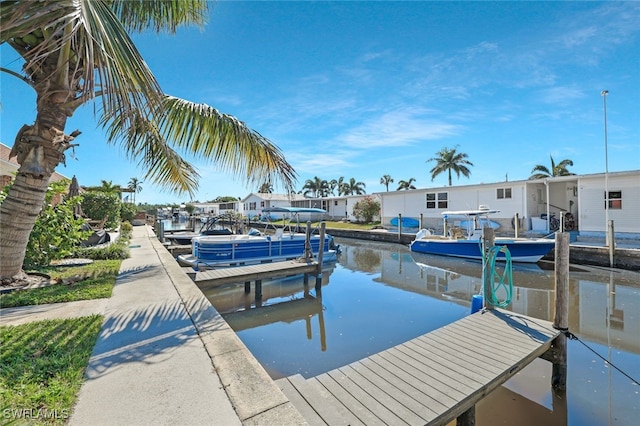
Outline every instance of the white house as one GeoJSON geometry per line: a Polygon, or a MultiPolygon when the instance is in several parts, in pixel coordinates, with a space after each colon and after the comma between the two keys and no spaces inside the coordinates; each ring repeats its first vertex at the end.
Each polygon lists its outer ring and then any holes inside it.
{"type": "MultiPolygon", "coordinates": [[[[372,194],[368,195],[356,195],[346,196],[330,197],[325,199],[326,201],[324,209],[327,211],[327,216],[331,217],[334,220],[347,220],[351,222],[355,222],[359,219],[353,215],[354,206],[360,201],[368,197],[373,197],[379,202],[381,202],[380,196],[376,194],[372,194]]],[[[378,219],[377,215],[375,219],[378,219]]]]}
{"type": "Polygon", "coordinates": [[[605,193],[605,181],[609,191],[609,219],[613,220],[616,233],[640,234],[640,222],[637,217],[640,206],[640,170],[624,172],[614,172],[606,174],[576,175],[533,180],[509,181],[486,184],[452,186],[378,193],[382,201],[381,213],[383,225],[389,225],[391,219],[401,214],[405,217],[411,217],[422,221],[422,227],[442,230],[442,212],[449,210],[462,210],[477,209],[481,204],[501,211],[491,219],[501,224],[500,232],[508,232],[514,229],[514,217],[516,212],[521,220],[522,229],[528,230],[545,231],[549,229],[547,221],[552,214],[559,217],[561,212],[572,214],[575,220],[576,229],[586,233],[591,232],[602,233],[606,230],[605,193]]]}

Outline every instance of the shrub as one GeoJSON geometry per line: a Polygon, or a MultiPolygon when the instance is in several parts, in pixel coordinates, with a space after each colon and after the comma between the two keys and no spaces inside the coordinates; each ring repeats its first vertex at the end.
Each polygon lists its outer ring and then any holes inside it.
{"type": "Polygon", "coordinates": [[[120,222],[120,207],[121,203],[118,195],[114,193],[108,193],[100,191],[90,191],[83,195],[82,209],[85,215],[94,220],[101,220],[107,217],[107,221],[104,227],[111,228],[117,228],[120,222]]]}
{"type": "Polygon", "coordinates": [[[132,222],[137,212],[137,208],[135,204],[127,203],[122,203],[120,209],[120,218],[123,222],[125,221],[132,222]]]}
{"type": "Polygon", "coordinates": [[[361,219],[365,222],[372,222],[373,218],[380,213],[380,203],[372,197],[368,196],[362,200],[358,202],[354,205],[353,211],[353,215],[359,220],[361,219]]]}
{"type": "Polygon", "coordinates": [[[50,203],[56,195],[63,193],[69,181],[52,182],[47,191],[45,201],[47,203],[38,216],[28,241],[24,262],[24,268],[33,268],[48,265],[52,260],[61,259],[72,254],[81,241],[87,238],[92,232],[82,231],[83,218],[75,219],[74,209],[81,201],[82,197],[71,197],[54,206],[50,203]]]}

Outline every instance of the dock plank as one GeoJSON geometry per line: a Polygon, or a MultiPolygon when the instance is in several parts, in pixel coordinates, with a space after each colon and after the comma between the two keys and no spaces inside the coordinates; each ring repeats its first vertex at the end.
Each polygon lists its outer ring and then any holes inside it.
{"type": "Polygon", "coordinates": [[[382,395],[374,389],[370,389],[364,390],[371,385],[367,383],[358,382],[358,377],[352,376],[347,376],[341,369],[331,370],[328,374],[344,389],[368,407],[379,420],[376,424],[409,424],[396,415],[394,411],[390,406],[395,407],[395,404],[391,403],[389,399],[382,395]],[[378,398],[374,398],[369,392],[373,392],[377,394],[378,398]],[[386,405],[380,402],[385,401],[386,405]]]}
{"type": "Polygon", "coordinates": [[[367,392],[384,405],[389,407],[396,406],[394,413],[405,421],[410,424],[424,424],[427,418],[420,414],[431,410],[419,401],[419,390],[403,387],[403,382],[397,381],[386,381],[370,369],[356,363],[341,368],[341,371],[353,378],[359,376],[360,380],[354,380],[358,383],[371,383],[371,386],[366,388],[367,392]],[[393,401],[393,405],[389,404],[385,400],[393,401]]]}
{"type": "Polygon", "coordinates": [[[283,378],[275,381],[276,383],[281,390],[287,395],[290,401],[296,408],[309,424],[311,426],[325,426],[327,424],[322,418],[296,389],[292,384],[288,378],[283,378]]]}
{"type": "MultiPolygon", "coordinates": [[[[464,413],[480,400],[550,348],[552,340],[561,333],[548,322],[501,310],[494,310],[474,314],[441,328],[366,358],[307,380],[296,378],[322,387],[326,393],[319,396],[306,395],[305,401],[326,424],[353,424],[360,422],[367,424],[445,424],[464,413]]],[[[285,387],[284,391],[288,396],[291,390],[285,387]]],[[[310,416],[316,425],[317,418],[310,416]]]]}
{"type": "Polygon", "coordinates": [[[316,411],[329,425],[352,425],[365,426],[345,405],[323,386],[321,382],[316,378],[312,378],[308,380],[301,380],[293,385],[300,391],[305,392],[305,395],[316,411]],[[321,400],[320,404],[316,403],[321,400]]]}
{"type": "Polygon", "coordinates": [[[322,385],[347,407],[352,414],[361,422],[366,425],[372,425],[380,422],[380,419],[359,400],[349,392],[342,387],[334,378],[327,374],[321,374],[315,378],[322,383],[322,385]]]}

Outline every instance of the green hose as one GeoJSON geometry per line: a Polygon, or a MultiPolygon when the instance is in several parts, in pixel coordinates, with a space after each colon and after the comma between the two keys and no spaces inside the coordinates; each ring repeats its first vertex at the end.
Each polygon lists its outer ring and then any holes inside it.
{"type": "Polygon", "coordinates": [[[511,303],[513,293],[512,270],[512,262],[510,252],[506,246],[493,246],[487,250],[486,254],[483,253],[484,269],[486,276],[488,273],[488,280],[485,280],[485,285],[491,285],[490,298],[491,305],[502,308],[506,307],[511,303]],[[503,273],[501,275],[496,269],[496,261],[500,252],[503,252],[505,256],[505,264],[503,273]],[[507,295],[502,301],[497,298],[497,293],[502,287],[507,295]]]}

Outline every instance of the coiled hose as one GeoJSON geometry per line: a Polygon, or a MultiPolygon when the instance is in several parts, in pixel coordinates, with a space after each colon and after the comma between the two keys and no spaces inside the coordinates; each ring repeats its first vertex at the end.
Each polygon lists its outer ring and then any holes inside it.
{"type": "Polygon", "coordinates": [[[490,285],[490,304],[497,307],[504,308],[508,306],[512,300],[513,291],[512,264],[511,254],[506,246],[493,246],[483,253],[483,257],[485,276],[485,285],[490,285]],[[496,269],[496,262],[500,252],[504,252],[505,262],[504,270],[501,275],[496,269]],[[504,289],[506,296],[504,300],[499,300],[497,294],[500,289],[504,289]]]}

